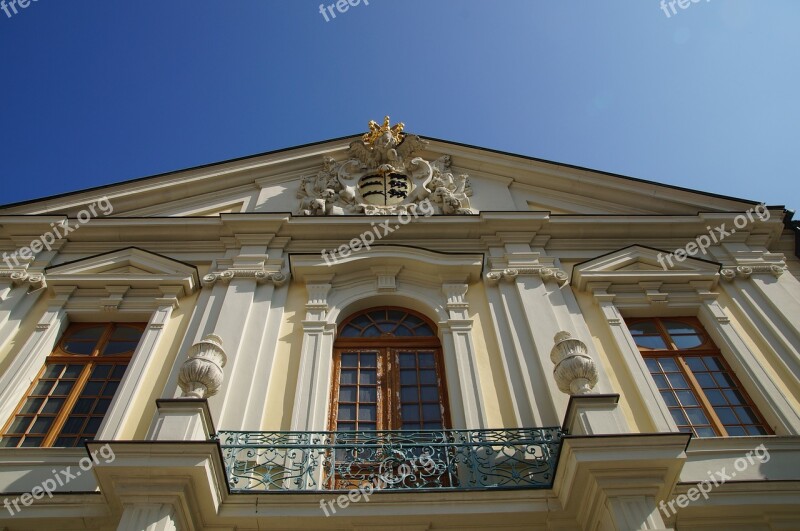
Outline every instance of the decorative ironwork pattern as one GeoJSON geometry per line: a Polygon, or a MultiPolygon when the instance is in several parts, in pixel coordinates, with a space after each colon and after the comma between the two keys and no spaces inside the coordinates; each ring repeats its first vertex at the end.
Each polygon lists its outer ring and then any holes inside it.
{"type": "Polygon", "coordinates": [[[448,490],[548,488],[552,485],[562,432],[560,428],[522,428],[518,429],[397,431],[281,432],[219,432],[214,438],[220,442],[232,492],[266,491],[322,491],[345,490],[372,483],[376,489],[405,490],[448,490]]]}

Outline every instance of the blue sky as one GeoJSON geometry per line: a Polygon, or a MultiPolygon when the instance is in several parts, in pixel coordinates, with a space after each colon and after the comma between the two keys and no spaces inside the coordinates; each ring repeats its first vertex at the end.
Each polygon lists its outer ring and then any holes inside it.
{"type": "Polygon", "coordinates": [[[389,114],[413,133],[527,155],[792,208],[800,208],[800,184],[795,163],[800,146],[800,4],[797,0],[702,0],[667,17],[655,0],[369,0],[326,22],[319,10],[320,0],[154,0],[120,1],[37,0],[9,18],[0,10],[0,97],[0,203],[5,204],[363,132],[368,121],[389,114]]]}

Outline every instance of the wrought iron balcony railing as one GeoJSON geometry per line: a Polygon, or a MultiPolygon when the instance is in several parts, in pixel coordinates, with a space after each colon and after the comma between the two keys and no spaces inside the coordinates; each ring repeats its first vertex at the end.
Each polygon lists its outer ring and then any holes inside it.
{"type": "Polygon", "coordinates": [[[561,428],[521,428],[515,429],[405,431],[283,432],[219,432],[215,438],[220,443],[232,492],[297,491],[331,491],[363,487],[371,483],[376,490],[447,490],[551,488],[562,435],[561,428]]]}

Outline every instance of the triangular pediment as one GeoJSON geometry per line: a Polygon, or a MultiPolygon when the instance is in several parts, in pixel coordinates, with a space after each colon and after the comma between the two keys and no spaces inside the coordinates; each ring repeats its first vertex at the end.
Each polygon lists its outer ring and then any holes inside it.
{"type": "Polygon", "coordinates": [[[719,277],[720,264],[687,256],[682,260],[678,260],[668,251],[637,245],[633,245],[576,265],[573,270],[572,283],[578,290],[585,290],[592,283],[607,283],[611,285],[635,285],[648,282],[685,283],[696,280],[711,281],[716,282],[719,277]]]}
{"type": "Polygon", "coordinates": [[[182,286],[185,294],[193,293],[198,287],[198,275],[195,267],[165,256],[134,247],[129,247],[115,251],[101,254],[47,268],[45,274],[49,285],[73,285],[87,288],[113,286],[128,286],[132,288],[156,288],[162,286],[182,286]]]}
{"type": "Polygon", "coordinates": [[[437,215],[470,215],[485,212],[547,212],[552,216],[583,216],[646,215],[696,216],[698,212],[742,212],[757,202],[699,192],[584,168],[403,133],[397,126],[385,130],[372,121],[369,135],[352,136],[154,176],[60,196],[0,207],[0,215],[65,214],[73,218],[88,205],[107,197],[114,207],[107,217],[211,217],[244,213],[289,213],[293,215],[348,215],[391,213],[427,196],[434,204],[437,215]]]}

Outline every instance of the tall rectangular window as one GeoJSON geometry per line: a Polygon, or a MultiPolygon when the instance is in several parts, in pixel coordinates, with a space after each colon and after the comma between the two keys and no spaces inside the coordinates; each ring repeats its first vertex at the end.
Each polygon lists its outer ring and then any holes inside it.
{"type": "Polygon", "coordinates": [[[109,324],[78,324],[70,326],[46,361],[43,368],[12,416],[4,427],[0,447],[74,447],[94,438],[142,335],[145,324],[109,324]]]}
{"type": "Polygon", "coordinates": [[[761,435],[772,434],[772,430],[760,414],[731,369],[696,318],[648,318],[625,320],[655,382],[680,431],[691,433],[698,437],[761,435]]]}

